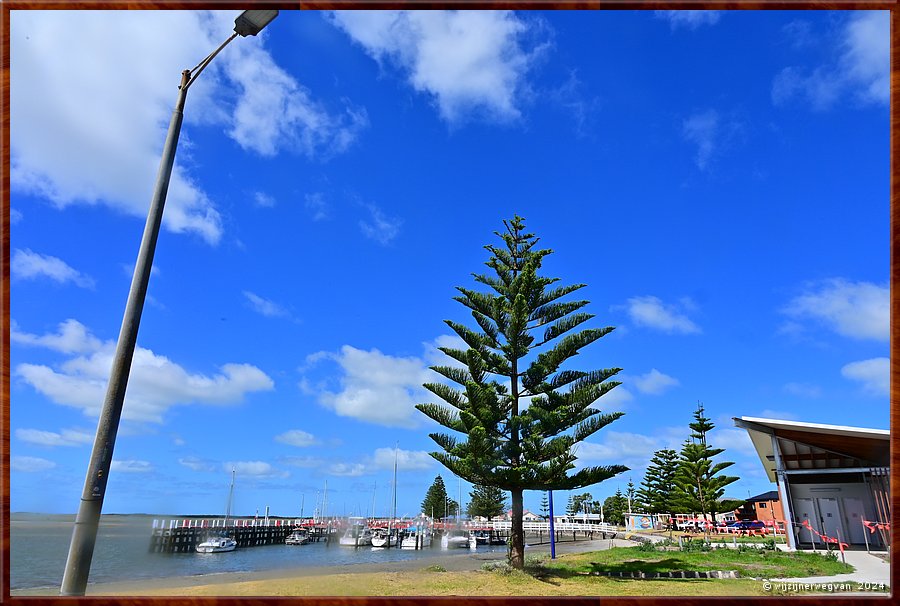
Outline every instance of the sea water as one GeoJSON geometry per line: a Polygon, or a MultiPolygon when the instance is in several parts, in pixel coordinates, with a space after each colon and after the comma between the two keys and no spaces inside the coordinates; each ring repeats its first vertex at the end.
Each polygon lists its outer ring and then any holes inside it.
{"type": "MultiPolygon", "coordinates": [[[[102,515],[88,582],[100,583],[233,572],[247,572],[393,561],[425,559],[438,555],[467,554],[469,549],[458,549],[442,552],[439,547],[420,550],[382,549],[374,550],[370,547],[351,548],[320,542],[299,546],[273,545],[239,548],[232,552],[212,554],[184,553],[149,553],[153,519],[171,519],[178,516],[146,515],[102,515]]],[[[12,590],[60,586],[74,523],[74,515],[58,515],[14,513],[10,517],[10,586],[12,590]]],[[[505,551],[506,546],[478,546],[478,552],[505,551]]]]}

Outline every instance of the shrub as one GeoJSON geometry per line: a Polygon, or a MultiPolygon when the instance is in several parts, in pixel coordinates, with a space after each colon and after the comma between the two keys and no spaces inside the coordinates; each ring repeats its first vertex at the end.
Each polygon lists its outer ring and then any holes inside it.
{"type": "Polygon", "coordinates": [[[637,550],[643,552],[656,552],[657,550],[655,543],[649,542],[643,542],[638,545],[637,550]]]}
{"type": "Polygon", "coordinates": [[[432,565],[430,565],[424,568],[425,571],[430,572],[447,572],[447,571],[443,566],[436,564],[432,565]]]}
{"type": "Polygon", "coordinates": [[[515,569],[506,561],[499,560],[497,561],[487,562],[481,566],[481,570],[487,572],[495,572],[504,575],[510,575],[515,569]]]}

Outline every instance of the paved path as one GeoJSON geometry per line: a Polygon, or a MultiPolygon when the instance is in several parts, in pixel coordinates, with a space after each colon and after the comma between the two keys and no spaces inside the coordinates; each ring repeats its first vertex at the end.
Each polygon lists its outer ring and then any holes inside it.
{"type": "Polygon", "coordinates": [[[890,570],[890,564],[877,556],[863,551],[854,551],[846,550],[845,555],[846,563],[857,569],[851,573],[826,576],[799,578],[775,579],[768,579],[774,583],[778,582],[785,583],[810,584],[820,583],[827,584],[850,583],[856,582],[863,585],[864,590],[866,584],[890,586],[891,579],[890,570]]]}

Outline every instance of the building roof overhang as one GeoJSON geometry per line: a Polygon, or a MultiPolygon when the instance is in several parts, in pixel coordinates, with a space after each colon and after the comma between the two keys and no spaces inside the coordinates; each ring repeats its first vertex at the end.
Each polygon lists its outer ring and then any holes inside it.
{"type": "Polygon", "coordinates": [[[773,437],[778,441],[783,467],[787,472],[814,473],[818,471],[827,473],[873,466],[889,466],[889,430],[874,429],[820,424],[752,417],[735,417],[734,422],[737,427],[746,429],[770,481],[776,482],[775,470],[776,466],[773,437]]]}

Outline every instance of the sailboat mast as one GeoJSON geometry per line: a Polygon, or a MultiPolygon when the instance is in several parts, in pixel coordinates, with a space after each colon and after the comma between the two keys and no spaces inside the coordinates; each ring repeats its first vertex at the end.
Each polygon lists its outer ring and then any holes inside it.
{"type": "Polygon", "coordinates": [[[231,509],[233,496],[234,483],[235,473],[235,467],[232,470],[232,479],[228,499],[227,503],[225,520],[223,526],[227,526],[227,523],[231,513],[231,509]]]}
{"type": "MultiPolygon", "coordinates": [[[[394,471],[392,493],[392,508],[388,525],[388,537],[387,541],[388,549],[390,546],[392,523],[396,516],[397,485],[397,472],[398,450],[398,443],[395,447],[395,454],[394,471]]],[[[400,537],[398,532],[397,542],[398,540],[398,547],[400,547],[400,537]]]]}

